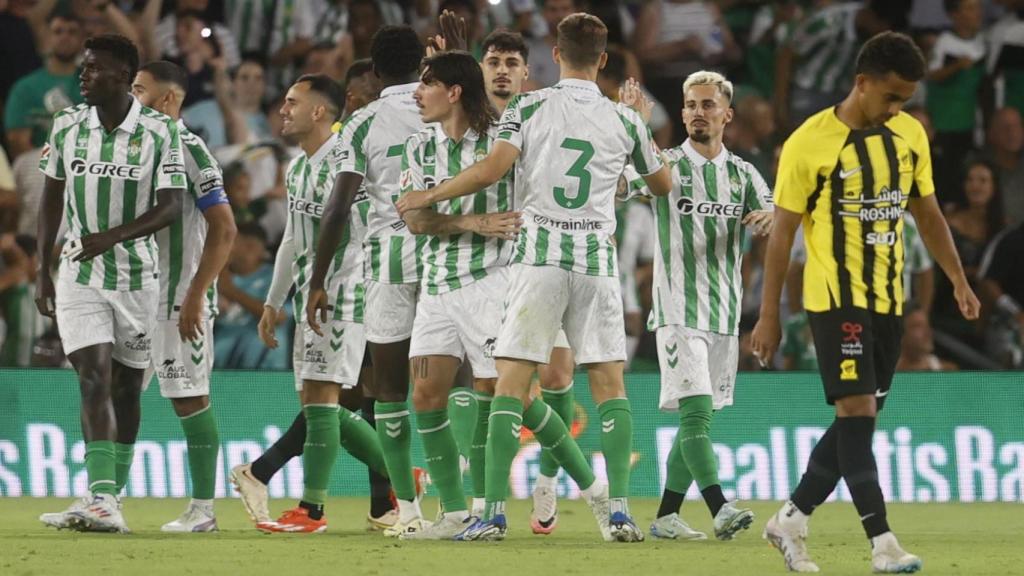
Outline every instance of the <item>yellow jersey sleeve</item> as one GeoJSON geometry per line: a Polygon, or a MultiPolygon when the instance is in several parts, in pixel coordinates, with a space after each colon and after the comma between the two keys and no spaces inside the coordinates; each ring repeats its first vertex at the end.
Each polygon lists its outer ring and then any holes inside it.
{"type": "Polygon", "coordinates": [[[809,165],[808,160],[812,155],[807,153],[805,141],[798,133],[784,143],[779,163],[774,193],[774,204],[794,213],[802,214],[806,212],[808,200],[817,187],[816,175],[809,165]]]}
{"type": "Polygon", "coordinates": [[[914,197],[924,197],[934,194],[935,190],[930,152],[930,146],[924,128],[917,119],[907,114],[911,125],[908,131],[910,135],[908,142],[915,157],[914,174],[914,186],[910,195],[914,197]]]}

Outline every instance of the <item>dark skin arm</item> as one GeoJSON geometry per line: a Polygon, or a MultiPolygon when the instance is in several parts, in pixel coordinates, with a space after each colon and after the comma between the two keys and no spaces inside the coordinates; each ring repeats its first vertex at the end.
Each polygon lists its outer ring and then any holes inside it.
{"type": "Polygon", "coordinates": [[[51,274],[56,238],[62,216],[65,191],[65,182],[46,176],[45,181],[43,195],[40,205],[40,210],[37,221],[37,237],[39,244],[39,268],[36,285],[35,302],[40,313],[51,318],[55,318],[55,290],[51,274]]]}
{"type": "Polygon", "coordinates": [[[82,238],[82,250],[73,260],[77,262],[90,260],[101,255],[119,243],[150,235],[171,224],[180,213],[182,189],[162,189],[156,191],[158,204],[137,218],[131,221],[102,232],[87,235],[82,238]]]}
{"type": "Polygon", "coordinates": [[[343,172],[338,176],[321,220],[320,235],[317,247],[306,310],[307,322],[316,333],[322,336],[320,322],[327,322],[328,300],[324,287],[325,279],[331,263],[332,257],[340,242],[343,230],[347,226],[353,201],[363,180],[363,176],[349,172],[343,172]]]}

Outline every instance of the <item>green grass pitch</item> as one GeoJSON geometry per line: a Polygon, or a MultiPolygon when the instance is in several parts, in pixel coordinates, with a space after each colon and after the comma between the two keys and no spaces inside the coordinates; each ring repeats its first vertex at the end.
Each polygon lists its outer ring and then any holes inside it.
{"type": "MultiPolygon", "coordinates": [[[[511,502],[509,513],[511,528],[509,539],[502,543],[398,542],[364,530],[366,499],[333,499],[328,503],[329,532],[318,535],[264,535],[253,529],[238,500],[219,500],[216,504],[221,533],[174,535],[160,533],[159,526],[177,516],[185,505],[183,500],[125,499],[125,518],[133,531],[131,535],[87,534],[47,529],[37,521],[39,513],[64,509],[69,499],[0,498],[0,575],[181,575],[234,574],[399,576],[516,574],[526,576],[613,574],[626,575],[738,575],[785,574],[781,556],[760,537],[764,522],[779,506],[775,503],[755,503],[756,524],[732,542],[681,543],[650,540],[640,544],[608,544],[600,542],[592,517],[583,502],[562,502],[559,528],[552,536],[533,536],[528,527],[529,502],[511,502]]],[[[1024,573],[1024,506],[1011,504],[906,504],[889,506],[889,518],[904,547],[923,558],[925,574],[1003,575],[1024,573]]],[[[825,574],[870,574],[870,553],[851,504],[826,504],[813,516],[809,542],[812,555],[825,574]]],[[[682,513],[698,530],[711,531],[711,522],[703,503],[687,501],[682,513]]],[[[657,501],[633,500],[633,512],[646,530],[655,512],[657,501]]],[[[275,514],[293,502],[280,500],[270,503],[275,514]]],[[[429,516],[435,513],[434,499],[424,505],[429,516]]]]}

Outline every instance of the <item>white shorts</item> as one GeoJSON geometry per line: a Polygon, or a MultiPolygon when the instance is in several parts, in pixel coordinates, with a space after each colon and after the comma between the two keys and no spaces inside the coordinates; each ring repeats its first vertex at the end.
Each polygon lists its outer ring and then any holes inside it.
{"type": "Polygon", "coordinates": [[[345,389],[351,388],[357,385],[366,346],[363,324],[338,320],[331,320],[320,326],[324,336],[319,336],[304,321],[296,325],[293,352],[293,360],[296,390],[302,391],[304,380],[339,383],[345,389]]]}
{"type": "Polygon", "coordinates": [[[422,294],[417,307],[409,354],[410,358],[435,355],[451,356],[461,360],[466,356],[472,368],[473,378],[497,378],[493,354],[498,331],[501,324],[502,305],[508,286],[508,270],[504,268],[488,270],[488,275],[457,290],[435,295],[422,294]]]}
{"type": "Polygon", "coordinates": [[[130,291],[115,291],[100,289],[79,284],[69,279],[63,278],[57,281],[55,289],[55,301],[56,317],[64,351],[66,355],[90,346],[107,343],[114,344],[112,358],[122,364],[131,368],[144,369],[150,365],[151,348],[159,296],[159,288],[155,284],[140,290],[130,291]]]}
{"type": "Polygon", "coordinates": [[[202,321],[203,335],[196,340],[182,342],[179,335],[177,319],[158,321],[154,332],[153,343],[152,361],[143,381],[143,392],[147,389],[154,373],[157,377],[161,395],[165,398],[189,398],[209,395],[210,387],[210,376],[214,360],[213,320],[208,318],[202,321]]]}
{"type": "Polygon", "coordinates": [[[366,340],[378,344],[387,344],[402,341],[411,338],[419,293],[419,284],[389,284],[366,280],[365,309],[364,319],[366,340]]]}
{"type": "Polygon", "coordinates": [[[568,349],[570,348],[567,337],[564,330],[560,329],[556,337],[555,342],[553,346],[555,348],[564,348],[568,349]]]}
{"type": "Polygon", "coordinates": [[[557,267],[514,264],[511,268],[511,278],[506,298],[504,315],[494,356],[531,361],[545,364],[549,362],[551,349],[555,344],[559,330],[564,329],[569,345],[575,353],[577,365],[626,360],[624,321],[620,286],[617,278],[574,273],[557,267]]]}
{"type": "Polygon", "coordinates": [[[678,411],[679,399],[703,395],[711,395],[715,411],[732,404],[737,370],[739,345],[737,337],[693,329],[678,325],[670,325],[657,328],[656,337],[661,375],[661,385],[659,408],[664,411],[678,411]]]}

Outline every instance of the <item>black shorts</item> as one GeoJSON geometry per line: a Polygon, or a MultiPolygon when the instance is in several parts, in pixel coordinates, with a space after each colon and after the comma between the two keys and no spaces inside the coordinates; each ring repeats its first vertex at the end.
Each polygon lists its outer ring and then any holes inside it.
{"type": "Polygon", "coordinates": [[[843,308],[822,312],[807,312],[827,402],[832,405],[838,399],[854,395],[875,394],[880,410],[890,389],[900,351],[903,328],[902,317],[892,314],[881,314],[858,308],[843,308]]]}

